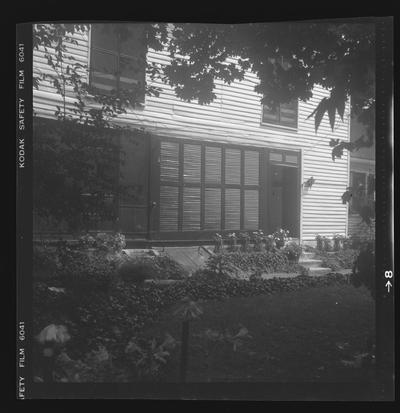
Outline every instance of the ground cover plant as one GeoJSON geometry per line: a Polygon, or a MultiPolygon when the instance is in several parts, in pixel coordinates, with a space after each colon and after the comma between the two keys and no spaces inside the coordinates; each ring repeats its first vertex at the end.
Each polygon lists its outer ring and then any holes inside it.
{"type": "MultiPolygon", "coordinates": [[[[374,303],[365,288],[358,289],[348,284],[337,284],[284,292],[276,294],[229,298],[225,300],[205,300],[200,302],[204,314],[192,326],[188,364],[187,382],[225,381],[271,381],[275,382],[312,381],[361,381],[371,379],[373,358],[370,352],[369,341],[374,333],[374,303]]],[[[166,330],[174,336],[179,335],[180,325],[171,315],[171,311],[166,311],[159,322],[148,330],[148,334],[166,330]]],[[[171,382],[178,379],[179,353],[172,355],[166,375],[171,382]]]]}
{"type": "MultiPolygon", "coordinates": [[[[48,245],[35,249],[35,273],[33,289],[33,307],[34,333],[36,337],[43,336],[43,331],[65,330],[68,339],[55,350],[53,378],[58,381],[99,381],[166,380],[173,377],[180,364],[181,345],[178,320],[172,313],[169,324],[159,324],[183,299],[198,304],[207,320],[212,309],[222,312],[217,325],[213,321],[201,331],[195,329],[198,322],[203,323],[203,315],[194,321],[186,340],[187,358],[191,358],[196,350],[207,351],[201,362],[211,366],[214,352],[226,352],[226,356],[236,360],[238,351],[246,348],[254,340],[259,340],[252,330],[262,331],[262,326],[257,327],[248,322],[253,316],[261,322],[274,319],[277,312],[266,305],[264,317],[251,305],[262,307],[271,300],[283,300],[276,306],[283,311],[275,323],[282,321],[285,313],[288,320],[298,315],[300,324],[304,322],[302,303],[307,301],[310,309],[315,298],[315,317],[319,316],[317,293],[331,302],[334,296],[338,305],[345,296],[346,308],[350,308],[351,296],[354,295],[354,311],[364,317],[371,303],[371,296],[366,295],[360,266],[353,286],[347,277],[337,273],[312,278],[303,271],[301,275],[266,279],[260,276],[260,271],[274,271],[291,266],[283,250],[244,253],[239,251],[214,255],[203,270],[199,270],[190,277],[183,275],[169,257],[149,257],[136,263],[141,270],[120,272],[125,259],[121,251],[122,245],[119,241],[106,248],[104,241],[101,248],[91,246],[89,254],[82,245],[74,249],[62,244],[56,247],[48,245]],[[159,266],[150,266],[154,273],[151,277],[179,278],[179,282],[166,285],[143,282],[150,273],[146,266],[150,262],[166,263],[159,266]],[[226,313],[242,302],[248,303],[241,309],[248,312],[248,317],[235,324],[226,313]],[[238,267],[251,269],[252,275],[247,279],[232,275],[232,264],[236,272],[238,267]],[[298,301],[300,307],[296,309],[288,302],[293,299],[298,301]],[[287,299],[287,310],[282,310],[287,299]],[[161,267],[164,275],[158,272],[161,267]]],[[[35,369],[37,380],[43,380],[43,355],[47,350],[41,341],[37,342],[35,349],[35,369]]],[[[336,316],[338,324],[342,323],[343,311],[335,305],[327,306],[328,325],[336,316]]],[[[225,373],[227,379],[238,380],[235,372],[203,372],[207,380],[217,380],[225,373]]],[[[340,366],[334,360],[334,372],[360,362],[349,358],[351,354],[344,354],[340,366]]],[[[276,364],[269,367],[277,371],[268,374],[271,379],[280,376],[282,380],[289,372],[276,364]]],[[[356,327],[366,336],[370,333],[366,322],[356,327]]],[[[321,379],[329,377],[322,372],[326,367],[318,366],[321,379]]],[[[362,348],[358,345],[345,344],[344,348],[362,348]]],[[[187,367],[187,380],[193,380],[187,367]]],[[[248,379],[259,378],[258,372],[248,379]]],[[[292,333],[296,336],[297,330],[293,327],[292,333]]],[[[341,340],[350,344],[350,338],[341,340]]],[[[282,360],[287,357],[272,356],[282,360]]],[[[245,362],[252,364],[252,357],[245,362]]],[[[260,350],[248,350],[254,354],[260,350]]],[[[303,377],[311,377],[308,371],[303,377]]],[[[347,337],[348,330],[342,332],[347,337]]],[[[233,361],[233,370],[237,367],[233,361]]]]}

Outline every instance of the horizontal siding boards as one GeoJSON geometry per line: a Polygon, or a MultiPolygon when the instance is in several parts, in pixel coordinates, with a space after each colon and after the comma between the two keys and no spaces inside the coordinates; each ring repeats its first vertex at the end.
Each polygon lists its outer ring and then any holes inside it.
{"type": "Polygon", "coordinates": [[[196,230],[200,230],[200,188],[184,187],[183,190],[183,205],[182,209],[183,211],[182,230],[185,231],[196,230]]]}
{"type": "Polygon", "coordinates": [[[225,151],[225,184],[234,184],[239,185],[241,182],[241,151],[238,149],[233,149],[227,148],[225,151]]]}
{"type": "MultiPolygon", "coordinates": [[[[347,105],[343,123],[337,114],[335,130],[331,131],[328,116],[325,115],[316,134],[313,118],[306,119],[323,97],[329,96],[329,92],[318,86],[314,88],[312,98],[307,102],[298,101],[298,128],[293,129],[270,125],[261,125],[262,115],[260,97],[253,89],[258,82],[255,74],[247,73],[243,82],[235,81],[229,85],[216,81],[216,92],[218,99],[210,105],[201,106],[194,102],[189,103],[180,101],[175,95],[172,87],[159,81],[147,81],[153,86],[161,87],[162,91],[158,97],[146,97],[144,108],[133,110],[129,110],[115,121],[118,125],[144,129],[159,136],[208,142],[268,148],[287,149],[302,149],[303,155],[301,161],[303,181],[313,176],[316,181],[312,188],[306,193],[302,193],[302,234],[306,240],[313,239],[316,232],[330,236],[335,232],[344,234],[347,224],[347,208],[341,206],[341,195],[348,185],[348,155],[345,151],[343,158],[332,161],[329,143],[332,138],[348,141],[348,121],[349,105],[347,105]],[[331,219],[333,210],[342,218],[338,221],[331,219]]],[[[57,107],[62,101],[52,85],[44,82],[42,87],[33,91],[34,112],[39,116],[52,118],[57,107]]],[[[78,45],[69,44],[66,51],[77,61],[83,64],[88,64],[89,48],[88,34],[75,34],[73,38],[78,40],[78,45]]],[[[214,153],[206,145],[206,169],[205,174],[208,184],[219,185],[218,163],[220,151],[213,147],[214,153]]],[[[161,173],[165,183],[170,182],[178,185],[176,171],[177,154],[176,145],[162,151],[161,156],[169,158],[169,166],[164,168],[161,173]]],[[[241,161],[227,150],[227,158],[231,160],[231,167],[226,171],[227,183],[239,182],[240,169],[234,165],[241,161]]],[[[43,50],[34,50],[33,66],[35,73],[52,71],[47,65],[43,50]]],[[[169,64],[168,52],[150,50],[147,55],[149,62],[169,64]]],[[[66,108],[74,108],[74,99],[66,98],[66,108]]],[[[249,182],[245,174],[245,184],[249,182]]]]}
{"type": "Polygon", "coordinates": [[[174,186],[167,186],[162,185],[160,188],[160,231],[178,231],[178,192],[179,188],[174,186]]]}
{"type": "Polygon", "coordinates": [[[226,188],[225,191],[225,230],[240,230],[240,210],[241,206],[240,203],[241,197],[241,193],[240,189],[236,189],[226,188]]]}
{"type": "Polygon", "coordinates": [[[178,183],[179,179],[179,144],[175,142],[163,141],[162,140],[160,150],[160,175],[161,181],[166,181],[171,182],[178,183]]]}
{"type": "Polygon", "coordinates": [[[244,228],[248,230],[254,229],[255,230],[259,228],[259,190],[244,190],[244,228]]]}
{"type": "Polygon", "coordinates": [[[219,231],[221,227],[221,188],[205,188],[205,212],[204,229],[207,230],[219,231]]]}

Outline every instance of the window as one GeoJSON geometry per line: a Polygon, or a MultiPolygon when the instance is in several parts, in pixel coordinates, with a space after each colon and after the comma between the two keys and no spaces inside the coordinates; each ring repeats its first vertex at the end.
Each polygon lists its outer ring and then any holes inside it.
{"type": "Polygon", "coordinates": [[[352,189],[352,197],[349,206],[349,213],[357,213],[362,205],[366,203],[371,202],[375,200],[375,175],[363,172],[359,172],[351,171],[350,178],[350,185],[352,189]]]}
{"type": "Polygon", "coordinates": [[[229,148],[210,144],[162,141],[160,151],[160,231],[210,231],[252,229],[258,229],[259,223],[259,152],[255,150],[236,148],[229,148]]]}
{"type": "Polygon", "coordinates": [[[145,62],[146,48],[144,43],[143,30],[141,24],[91,24],[91,31],[90,84],[100,93],[107,95],[125,95],[129,94],[134,101],[140,102],[144,102],[145,73],[145,62]]]}
{"type": "Polygon", "coordinates": [[[275,109],[270,108],[268,105],[262,105],[262,122],[266,123],[295,128],[297,128],[298,106],[298,102],[299,101],[295,100],[289,103],[282,103],[275,109]]]}

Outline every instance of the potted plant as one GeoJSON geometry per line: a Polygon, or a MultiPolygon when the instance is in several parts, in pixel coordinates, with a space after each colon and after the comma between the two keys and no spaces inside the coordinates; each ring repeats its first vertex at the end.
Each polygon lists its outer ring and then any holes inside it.
{"type": "Polygon", "coordinates": [[[332,250],[331,240],[327,237],[323,236],[325,237],[322,237],[323,246],[323,250],[328,252],[332,250]]]}
{"type": "Polygon", "coordinates": [[[233,252],[237,250],[237,237],[235,233],[232,233],[228,234],[228,245],[229,251],[233,252]]]}
{"type": "Polygon", "coordinates": [[[280,249],[280,248],[284,247],[288,239],[289,232],[288,230],[280,229],[273,233],[273,236],[275,241],[276,247],[280,249]]]}
{"type": "Polygon", "coordinates": [[[300,256],[302,252],[302,248],[300,245],[293,241],[291,241],[286,244],[284,248],[284,251],[290,263],[298,263],[300,256]]]}
{"type": "Polygon", "coordinates": [[[317,250],[322,251],[323,249],[323,237],[321,235],[317,234],[315,238],[316,240],[316,246],[317,250]]]}
{"type": "Polygon", "coordinates": [[[262,230],[258,230],[258,231],[253,232],[253,237],[254,251],[260,252],[263,248],[263,244],[264,234],[262,230]]]}
{"type": "Polygon", "coordinates": [[[338,251],[342,249],[343,249],[343,242],[345,237],[343,235],[339,234],[334,234],[333,236],[333,240],[334,244],[333,247],[334,251],[338,251]]]}
{"type": "Polygon", "coordinates": [[[265,247],[267,251],[269,251],[273,250],[276,246],[275,241],[273,235],[269,235],[264,238],[265,243],[265,247]]]}
{"type": "Polygon", "coordinates": [[[250,237],[248,233],[246,232],[241,232],[243,233],[239,233],[239,238],[241,246],[241,250],[244,252],[248,252],[249,250],[250,237]]]}
{"type": "Polygon", "coordinates": [[[214,253],[218,254],[223,252],[224,245],[223,244],[223,238],[221,234],[216,233],[213,238],[215,244],[214,247],[214,253]]]}

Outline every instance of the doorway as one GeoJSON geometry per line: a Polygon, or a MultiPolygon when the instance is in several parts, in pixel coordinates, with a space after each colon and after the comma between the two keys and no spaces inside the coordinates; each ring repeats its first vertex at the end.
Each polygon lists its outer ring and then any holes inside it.
{"type": "Polygon", "coordinates": [[[268,224],[269,234],[281,228],[289,231],[289,237],[299,238],[300,228],[299,181],[299,168],[296,166],[271,163],[269,169],[269,190],[268,203],[269,209],[268,224]]]}

